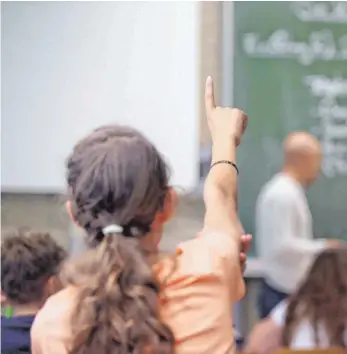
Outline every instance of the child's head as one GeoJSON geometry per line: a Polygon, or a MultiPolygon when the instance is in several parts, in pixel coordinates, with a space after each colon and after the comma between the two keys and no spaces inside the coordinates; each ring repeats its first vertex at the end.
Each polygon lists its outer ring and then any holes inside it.
{"type": "Polygon", "coordinates": [[[68,209],[76,224],[86,230],[87,242],[91,249],[71,268],[66,269],[66,281],[81,291],[71,321],[73,340],[71,352],[80,353],[126,353],[130,352],[171,353],[174,340],[170,329],[161,322],[158,311],[159,299],[159,285],[154,277],[147,255],[156,250],[162,234],[163,225],[172,215],[175,195],[168,183],[168,169],[163,159],[156,149],[144,136],[132,129],[119,126],[105,126],[94,131],[76,145],[67,162],[67,179],[69,190],[68,209]]]}
{"type": "Polygon", "coordinates": [[[47,233],[23,230],[4,236],[1,246],[1,281],[2,301],[14,307],[19,306],[23,307],[28,306],[38,309],[50,295],[58,290],[58,282],[56,276],[62,263],[66,256],[65,250],[57,244],[51,236],[47,233]]]}
{"type": "Polygon", "coordinates": [[[103,228],[115,224],[122,227],[122,234],[126,237],[133,237],[138,238],[144,247],[150,251],[157,248],[162,231],[162,225],[171,217],[174,204],[175,194],[168,185],[168,169],[162,157],[151,143],[137,131],[129,128],[118,126],[105,126],[94,131],[76,145],[68,160],[67,167],[67,179],[70,195],[70,200],[68,204],[69,211],[76,223],[87,231],[89,245],[96,246],[104,239],[103,228]]]}
{"type": "Polygon", "coordinates": [[[340,249],[329,249],[325,250],[317,256],[310,269],[306,277],[301,284],[295,294],[292,295],[289,301],[284,332],[284,344],[289,346],[296,325],[299,323],[300,319],[306,318],[310,320],[316,333],[316,339],[318,338],[317,323],[323,323],[326,328],[330,345],[346,347],[347,345],[344,341],[344,335],[346,327],[347,309],[347,248],[340,249]]]}

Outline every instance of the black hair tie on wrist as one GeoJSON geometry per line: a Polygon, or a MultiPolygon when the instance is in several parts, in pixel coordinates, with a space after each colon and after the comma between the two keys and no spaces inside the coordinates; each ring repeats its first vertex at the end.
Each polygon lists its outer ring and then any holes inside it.
{"type": "Polygon", "coordinates": [[[215,162],[210,166],[210,170],[211,169],[215,166],[219,164],[228,164],[234,167],[237,173],[238,176],[239,174],[239,170],[236,164],[235,163],[228,160],[222,160],[215,162]]]}

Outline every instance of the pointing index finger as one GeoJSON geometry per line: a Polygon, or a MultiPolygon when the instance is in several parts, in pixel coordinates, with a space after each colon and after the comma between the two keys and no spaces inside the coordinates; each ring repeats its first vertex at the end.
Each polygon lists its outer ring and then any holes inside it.
{"type": "Polygon", "coordinates": [[[216,107],[214,93],[214,85],[213,80],[211,76],[208,76],[206,81],[205,90],[205,104],[206,114],[209,115],[212,110],[216,107]]]}

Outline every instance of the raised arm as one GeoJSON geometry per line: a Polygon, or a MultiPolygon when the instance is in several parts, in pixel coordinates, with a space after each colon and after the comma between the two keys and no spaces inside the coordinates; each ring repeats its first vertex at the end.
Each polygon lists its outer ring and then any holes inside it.
{"type": "MultiPolygon", "coordinates": [[[[205,228],[228,233],[238,245],[240,242],[240,237],[243,233],[243,229],[238,217],[237,210],[237,170],[233,165],[226,163],[218,163],[211,168],[207,177],[204,188],[204,198],[206,210],[205,219],[205,228]]],[[[236,165],[236,147],[240,144],[242,136],[247,127],[247,117],[245,113],[240,110],[236,109],[216,107],[215,103],[213,83],[212,78],[209,77],[206,82],[205,100],[207,120],[211,132],[212,142],[212,165],[217,162],[224,161],[228,161],[236,165]]]]}
{"type": "MultiPolygon", "coordinates": [[[[216,107],[215,102],[213,82],[210,76],[206,82],[205,98],[206,112],[208,123],[211,133],[212,141],[213,145],[212,150],[212,166],[205,183],[204,192],[204,198],[206,210],[204,228],[210,232],[214,232],[229,236],[230,253],[227,254],[233,259],[228,259],[230,265],[234,268],[239,267],[239,254],[241,241],[241,237],[244,232],[237,213],[237,168],[232,164],[236,164],[236,147],[240,144],[242,136],[246,129],[247,125],[247,117],[245,113],[240,110],[236,109],[216,107]]],[[[240,272],[237,281],[241,281],[242,277],[240,272]]],[[[228,271],[232,272],[232,268],[228,271]]]]}

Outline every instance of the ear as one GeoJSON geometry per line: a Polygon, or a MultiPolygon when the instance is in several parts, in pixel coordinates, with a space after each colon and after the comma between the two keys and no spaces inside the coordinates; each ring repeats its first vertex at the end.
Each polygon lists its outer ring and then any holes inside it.
{"type": "Polygon", "coordinates": [[[66,207],[67,212],[71,219],[76,225],[76,226],[80,227],[80,226],[77,222],[73,214],[72,209],[71,202],[72,201],[68,200],[65,205],[66,207]]]}
{"type": "Polygon", "coordinates": [[[57,276],[53,275],[47,281],[45,287],[45,297],[47,298],[54,294],[62,289],[62,284],[60,280],[57,276]]]}
{"type": "Polygon", "coordinates": [[[158,212],[155,219],[155,223],[158,223],[163,224],[169,221],[174,215],[176,210],[178,197],[177,193],[174,189],[170,187],[167,192],[162,210],[158,212]]]}

